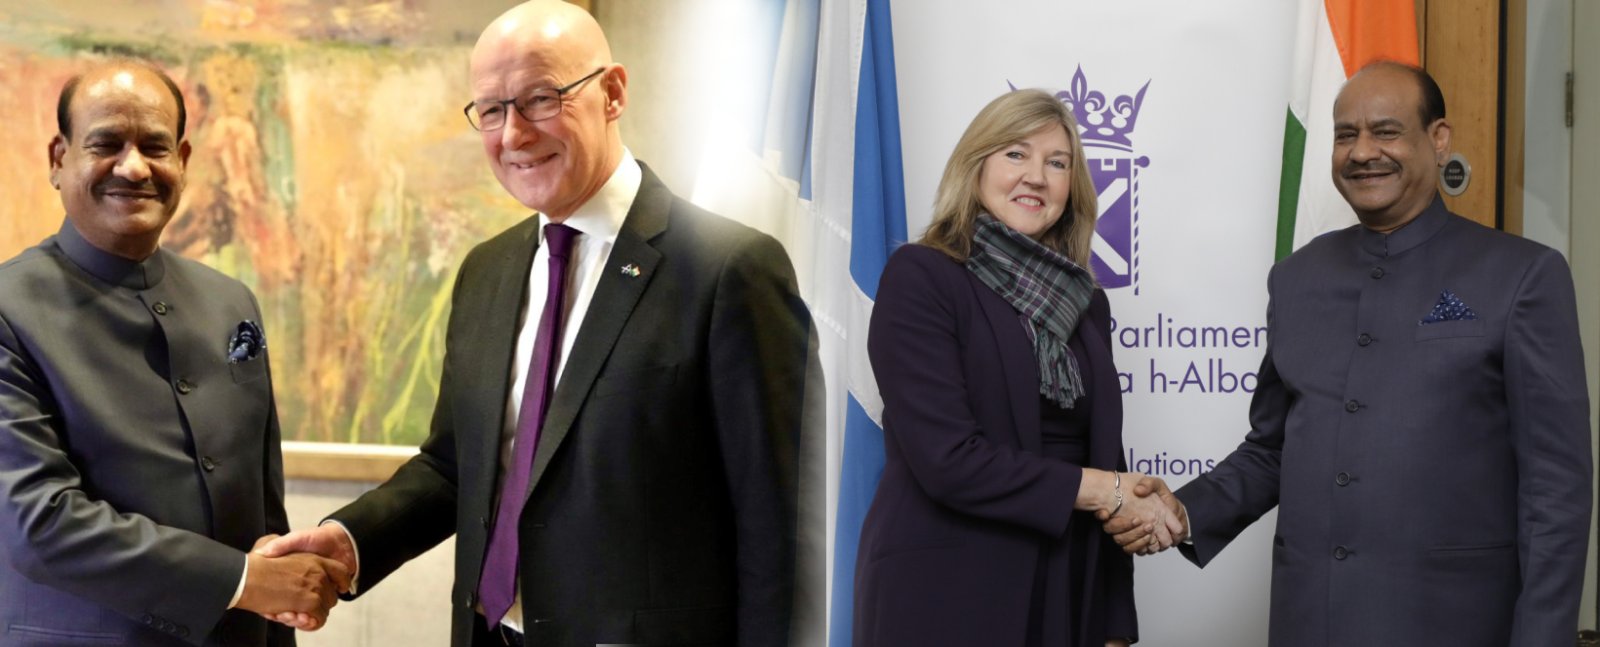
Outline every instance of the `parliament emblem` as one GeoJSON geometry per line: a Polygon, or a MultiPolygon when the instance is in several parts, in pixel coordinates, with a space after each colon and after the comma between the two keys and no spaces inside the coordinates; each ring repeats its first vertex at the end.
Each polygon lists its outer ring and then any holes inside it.
{"type": "Polygon", "coordinates": [[[1149,82],[1148,80],[1131,96],[1124,94],[1111,99],[1099,91],[1090,89],[1080,64],[1073,77],[1069,89],[1055,94],[1073,112],[1078,123],[1087,163],[1098,195],[1098,222],[1092,244],[1092,268],[1101,285],[1107,289],[1131,287],[1138,295],[1139,279],[1139,182],[1141,170],[1149,166],[1149,157],[1139,155],[1131,138],[1149,82]]]}

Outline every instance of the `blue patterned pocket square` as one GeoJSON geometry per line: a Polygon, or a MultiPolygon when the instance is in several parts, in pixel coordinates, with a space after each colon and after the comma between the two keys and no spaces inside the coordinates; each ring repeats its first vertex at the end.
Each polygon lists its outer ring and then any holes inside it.
{"type": "Polygon", "coordinates": [[[262,328],[252,320],[244,320],[239,323],[236,330],[229,340],[227,347],[228,360],[230,364],[237,364],[257,358],[266,346],[266,342],[262,328]]]}
{"type": "Polygon", "coordinates": [[[1477,315],[1462,300],[1449,290],[1444,290],[1428,315],[1419,321],[1419,325],[1424,325],[1444,322],[1477,320],[1477,315]]]}

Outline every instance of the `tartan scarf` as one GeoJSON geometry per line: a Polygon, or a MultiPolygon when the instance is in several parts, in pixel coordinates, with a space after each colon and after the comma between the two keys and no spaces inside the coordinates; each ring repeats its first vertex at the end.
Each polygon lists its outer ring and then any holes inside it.
{"type": "Polygon", "coordinates": [[[1075,400],[1086,394],[1077,360],[1069,350],[1068,343],[1090,301],[1095,285],[1092,275],[1065,256],[1010,228],[987,213],[979,213],[976,224],[973,249],[965,265],[976,277],[1016,309],[1033,345],[1038,363],[1040,394],[1065,409],[1071,409],[1075,400]]]}

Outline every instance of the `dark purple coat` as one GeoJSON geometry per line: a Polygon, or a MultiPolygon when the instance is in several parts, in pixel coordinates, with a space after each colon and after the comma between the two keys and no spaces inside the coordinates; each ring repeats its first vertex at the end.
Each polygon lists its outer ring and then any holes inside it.
{"type": "MultiPolygon", "coordinates": [[[[854,647],[966,645],[1014,646],[1023,644],[1041,541],[1066,537],[1071,523],[1094,523],[1092,516],[1072,513],[1083,467],[1042,456],[1037,361],[1015,310],[962,266],[933,248],[907,244],[892,255],[882,275],[869,333],[868,352],[884,403],[886,466],[863,528],[855,577],[854,647]]],[[[1069,594],[1085,623],[1069,628],[1067,604],[1045,608],[1044,641],[1048,645],[1066,645],[1070,631],[1078,644],[1101,645],[1106,637],[1136,636],[1131,559],[1097,531],[1087,551],[1087,590],[1069,594]]],[[[1120,389],[1111,356],[1108,301],[1097,289],[1073,339],[1091,399],[1090,467],[1111,470],[1122,466],[1120,389]]],[[[1052,582],[1068,581],[1064,540],[1049,555],[1052,582]]]]}

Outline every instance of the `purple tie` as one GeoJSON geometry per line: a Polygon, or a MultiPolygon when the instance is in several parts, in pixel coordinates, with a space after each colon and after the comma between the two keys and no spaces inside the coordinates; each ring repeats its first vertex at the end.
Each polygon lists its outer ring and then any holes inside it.
{"type": "Polygon", "coordinates": [[[513,603],[518,566],[518,522],[526,499],[537,442],[553,388],[562,334],[562,307],[572,245],[579,232],[562,224],[548,224],[544,231],[549,253],[549,271],[548,286],[520,406],[513,451],[500,494],[495,520],[479,585],[479,592],[489,629],[496,628],[513,603]]]}

